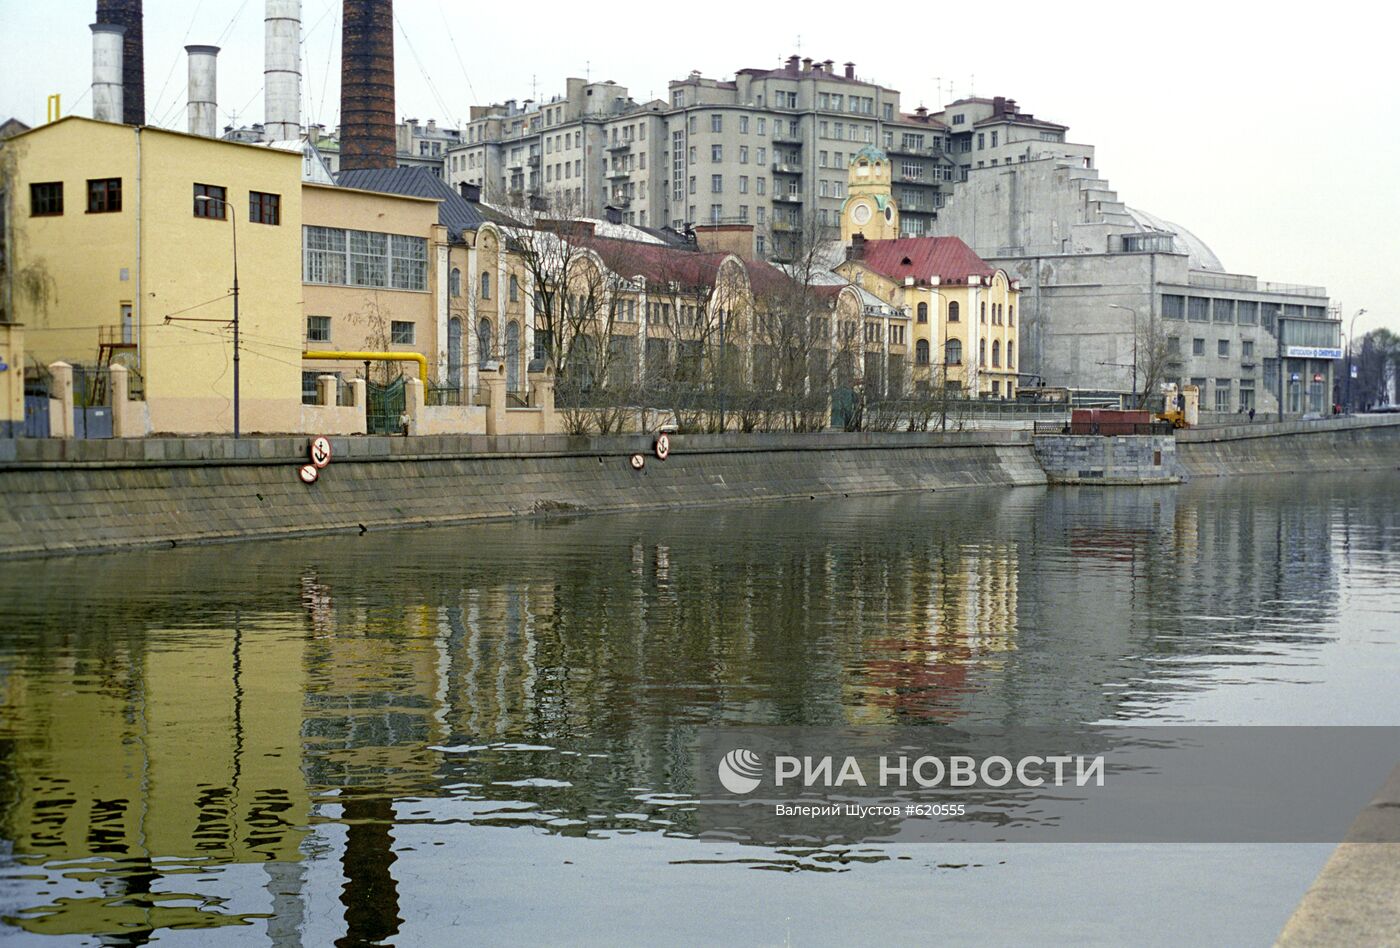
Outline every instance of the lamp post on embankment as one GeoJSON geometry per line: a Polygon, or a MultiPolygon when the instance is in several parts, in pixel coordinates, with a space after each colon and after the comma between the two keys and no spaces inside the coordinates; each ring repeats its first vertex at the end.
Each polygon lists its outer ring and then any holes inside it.
{"type": "Polygon", "coordinates": [[[236,214],[225,199],[207,195],[199,195],[195,197],[195,203],[206,203],[218,208],[220,214],[227,213],[232,223],[232,251],[233,279],[231,292],[233,305],[233,438],[240,439],[240,322],[236,214]]]}

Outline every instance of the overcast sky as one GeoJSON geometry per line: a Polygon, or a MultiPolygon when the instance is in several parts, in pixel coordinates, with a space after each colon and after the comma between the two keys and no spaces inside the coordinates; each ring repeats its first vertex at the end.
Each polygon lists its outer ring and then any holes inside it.
{"type": "MultiPolygon", "coordinates": [[[[828,3],[761,3],[726,0],[681,4],[467,3],[456,0],[397,0],[397,103],[400,116],[461,122],[471,105],[559,94],[567,75],[616,80],[636,98],[665,97],[667,81],[695,70],[722,79],[745,67],[775,65],[790,53],[857,63],[858,74],[902,91],[905,110],[970,93],[1015,97],[1024,110],[1070,126],[1070,140],[1096,145],[1098,167],[1125,202],[1187,226],[1212,247],[1228,269],[1279,282],[1325,285],[1349,322],[1360,307],[1357,331],[1400,322],[1389,278],[1400,257],[1395,221],[1400,218],[1400,112],[1396,58],[1381,5],[1343,2],[1318,5],[1212,2],[1095,5],[1025,2],[890,7],[828,3]]],[[[262,121],[263,0],[145,0],[147,121],[185,128],[185,44],[221,44],[219,99],[224,123],[262,121]]],[[[11,114],[33,125],[43,120],[47,94],[62,93],[65,113],[89,114],[92,2],[0,0],[0,120],[11,114]]],[[[305,116],[332,127],[338,120],[340,0],[303,0],[305,116]]]]}

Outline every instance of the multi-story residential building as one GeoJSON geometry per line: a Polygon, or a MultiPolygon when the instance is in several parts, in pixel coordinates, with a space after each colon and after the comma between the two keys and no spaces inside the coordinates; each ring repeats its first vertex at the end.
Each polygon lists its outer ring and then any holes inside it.
{"type": "Polygon", "coordinates": [[[1171,381],[1199,386],[1205,412],[1321,413],[1330,409],[1333,358],[1340,355],[1340,322],[1331,313],[1325,288],[1264,282],[1252,276],[1229,273],[1208,246],[1184,227],[1126,206],[1085,156],[1035,157],[1034,145],[1027,159],[972,167],[936,221],[939,233],[963,237],[987,262],[1004,268],[1024,284],[1022,385],[1042,384],[1096,392],[1131,394],[1171,381]]]}
{"type": "Polygon", "coordinates": [[[437,177],[442,177],[446,157],[450,149],[460,144],[462,140],[461,130],[439,127],[434,119],[429,119],[426,124],[420,124],[417,118],[407,118],[397,126],[397,163],[399,167],[425,167],[437,177]]]}
{"type": "Polygon", "coordinates": [[[662,180],[655,175],[665,150],[662,102],[637,103],[616,83],[570,78],[564,95],[542,103],[529,101],[474,108],[460,144],[446,154],[446,178],[455,187],[464,182],[480,188],[488,201],[500,204],[526,204],[530,198],[548,198],[562,215],[602,217],[609,206],[621,211],[624,222],[641,226],[660,226],[665,223],[662,180]]]}
{"type": "Polygon", "coordinates": [[[1050,153],[1092,160],[1092,148],[1064,144],[1065,127],[1023,115],[1009,99],[962,99],[936,114],[921,106],[906,114],[901,108],[899,92],[858,76],[854,64],[790,57],[778,68],[741,68],[732,79],[718,80],[695,73],[669,84],[668,100],[638,104],[617,84],[568,79],[566,94],[544,103],[512,101],[474,110],[462,144],[448,153],[447,180],[482,186],[489,200],[522,202],[531,195],[566,201],[565,209],[600,218],[609,205],[620,210],[626,223],[683,230],[696,224],[742,224],[754,227],[754,254],[764,257],[837,236],[852,155],[868,144],[881,147],[891,156],[895,197],[901,210],[901,233],[909,237],[927,234],[952,188],[977,162],[999,164],[1050,153]]]}

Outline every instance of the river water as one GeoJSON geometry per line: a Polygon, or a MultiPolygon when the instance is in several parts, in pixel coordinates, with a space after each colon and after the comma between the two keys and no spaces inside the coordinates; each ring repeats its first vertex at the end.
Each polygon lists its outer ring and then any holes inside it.
{"type": "Polygon", "coordinates": [[[1210,481],[1164,489],[995,489],[475,526],[12,563],[0,573],[0,938],[23,943],[134,944],[866,943],[873,942],[1269,943],[1325,860],[1330,845],[859,844],[772,848],[695,835],[687,829],[687,736],[708,725],[1070,725],[1088,722],[1187,724],[1400,724],[1400,492],[1389,474],[1210,481]]]}

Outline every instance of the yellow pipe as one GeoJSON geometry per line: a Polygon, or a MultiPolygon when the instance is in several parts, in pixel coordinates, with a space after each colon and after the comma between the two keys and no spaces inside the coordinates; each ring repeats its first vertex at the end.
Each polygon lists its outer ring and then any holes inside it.
{"type": "Polygon", "coordinates": [[[423,354],[404,352],[316,351],[303,352],[303,360],[332,361],[413,361],[418,363],[421,380],[426,389],[428,383],[428,367],[426,358],[423,354]]]}

